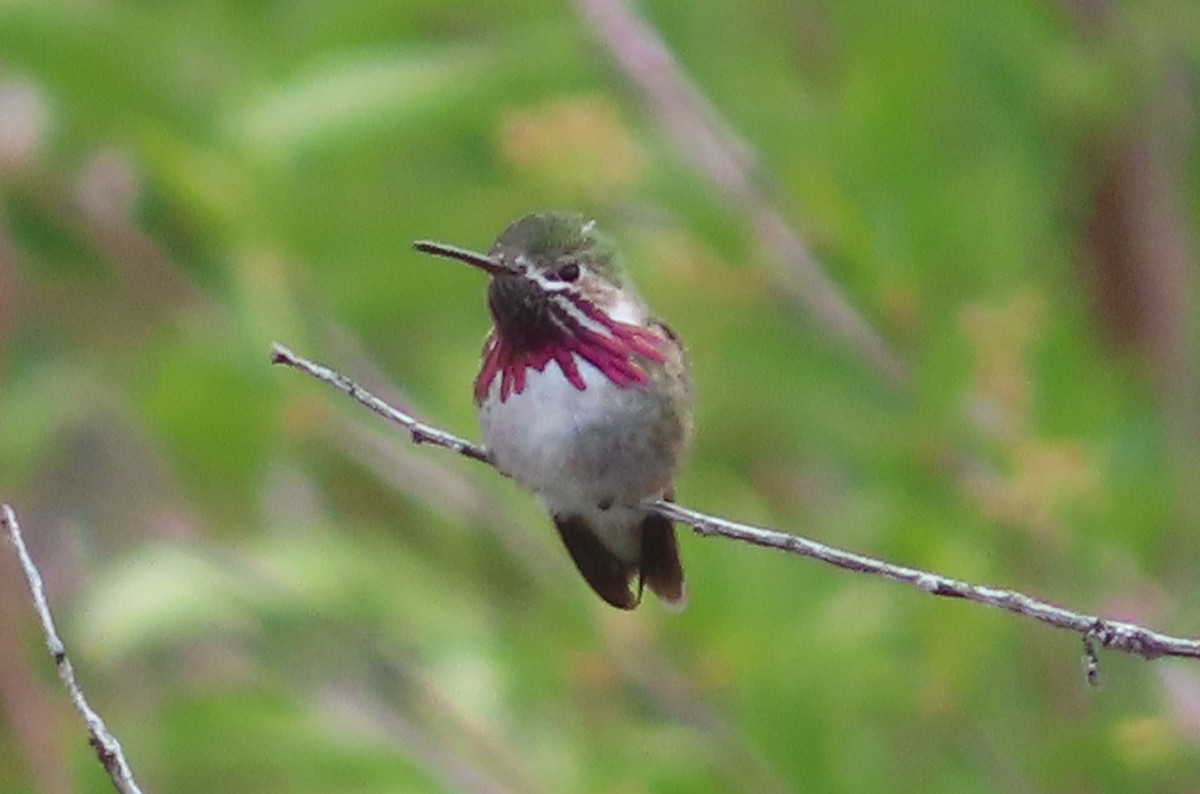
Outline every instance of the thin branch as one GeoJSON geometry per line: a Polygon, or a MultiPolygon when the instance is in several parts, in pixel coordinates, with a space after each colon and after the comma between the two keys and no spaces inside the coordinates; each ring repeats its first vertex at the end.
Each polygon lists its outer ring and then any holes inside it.
{"type": "Polygon", "coordinates": [[[818,323],[842,337],[865,360],[895,385],[907,381],[907,366],[870,323],[849,302],[802,237],[789,223],[763,186],[765,176],[751,147],[736,133],[694,83],[689,80],[658,33],[638,13],[631,0],[575,0],[582,17],[628,79],[641,91],[654,117],[686,161],[747,215],[767,249],[775,255],[785,288],[810,311],[818,323]]]}
{"type": "Polygon", "coordinates": [[[1084,641],[1087,676],[1091,681],[1096,677],[1093,643],[1098,643],[1103,647],[1135,654],[1147,659],[1168,656],[1200,658],[1200,640],[1170,636],[1133,624],[1072,611],[1012,590],[973,584],[932,572],[891,563],[778,531],[721,519],[664,500],[657,500],[646,504],[664,517],[687,524],[702,536],[719,536],[812,558],[847,570],[879,576],[911,585],[930,595],[964,599],[1011,612],[1055,627],[1080,633],[1084,641]]]}
{"type": "Polygon", "coordinates": [[[35,609],[41,622],[43,633],[59,677],[67,689],[74,706],[86,724],[90,743],[117,790],[123,794],[141,794],[118,740],[109,730],[100,716],[88,703],[76,680],[72,664],[67,656],[65,647],[58,634],[46,599],[41,576],[26,547],[15,512],[9,505],[4,504],[0,506],[0,523],[6,528],[15,548],[31,594],[35,609]]]}
{"type": "Polygon", "coordinates": [[[409,415],[391,406],[347,378],[327,367],[296,355],[282,345],[275,342],[272,346],[272,363],[289,365],[336,387],[386,419],[407,429],[414,444],[429,443],[449,449],[471,459],[492,465],[487,451],[481,446],[429,425],[420,422],[409,415]]]}
{"type": "MultiPolygon", "coordinates": [[[[836,548],[791,534],[714,517],[665,500],[649,500],[644,506],[667,518],[688,525],[700,536],[718,536],[811,558],[850,571],[879,576],[916,587],[929,595],[963,599],[1012,613],[1081,635],[1086,676],[1093,685],[1098,679],[1095,645],[1151,659],[1163,656],[1200,658],[1200,640],[1171,636],[1134,624],[1069,610],[1012,590],[973,584],[928,571],[895,564],[836,548]]],[[[419,421],[386,404],[331,368],[311,362],[277,343],[272,346],[272,362],[292,367],[334,386],[409,432],[415,443],[432,443],[494,467],[484,448],[419,421]]]]}
{"type": "MultiPolygon", "coordinates": [[[[791,288],[823,325],[840,333],[862,356],[895,382],[905,381],[905,366],[874,329],[845,298],[800,235],[790,225],[763,187],[763,172],[751,147],[735,132],[682,69],[657,31],[639,14],[633,0],[575,0],[581,14],[628,80],[640,90],[655,118],[687,161],[744,210],[769,248],[775,253],[791,288]]],[[[931,594],[972,600],[1083,634],[1086,641],[1084,656],[1089,681],[1096,679],[1094,643],[1150,658],[1162,655],[1200,657],[1200,641],[1171,637],[1130,624],[1072,612],[1009,590],[979,586],[841,551],[790,535],[713,518],[663,501],[652,506],[664,515],[691,525],[699,534],[725,536],[818,559],[837,566],[912,584],[931,594]]]]}

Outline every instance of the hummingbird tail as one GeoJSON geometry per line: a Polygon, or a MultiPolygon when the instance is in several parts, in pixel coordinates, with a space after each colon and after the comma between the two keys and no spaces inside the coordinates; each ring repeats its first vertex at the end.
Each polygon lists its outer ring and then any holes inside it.
{"type": "Polygon", "coordinates": [[[560,536],[581,575],[598,595],[609,604],[620,609],[633,610],[640,602],[643,585],[650,588],[669,610],[682,610],[687,604],[687,594],[673,526],[669,520],[657,514],[647,513],[638,528],[641,539],[640,560],[628,561],[618,556],[603,543],[585,518],[577,514],[555,515],[554,522],[560,536]]]}
{"type": "Polygon", "coordinates": [[[629,585],[637,572],[637,566],[624,561],[615,555],[602,543],[586,520],[578,514],[554,515],[554,521],[562,540],[579,571],[590,586],[604,601],[617,608],[628,610],[634,609],[640,601],[640,586],[635,594],[629,585]]]}
{"type": "Polygon", "coordinates": [[[687,606],[687,593],[673,525],[667,518],[651,512],[643,520],[641,528],[642,546],[641,569],[641,579],[669,609],[679,611],[687,606]]]}

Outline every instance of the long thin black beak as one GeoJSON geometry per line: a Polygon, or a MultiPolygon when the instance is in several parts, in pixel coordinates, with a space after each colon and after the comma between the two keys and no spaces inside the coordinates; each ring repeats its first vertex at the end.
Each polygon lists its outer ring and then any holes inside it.
{"type": "Polygon", "coordinates": [[[417,251],[442,257],[455,259],[483,270],[493,275],[506,274],[512,274],[516,271],[500,261],[476,252],[454,246],[431,241],[416,241],[413,246],[417,251]]]}

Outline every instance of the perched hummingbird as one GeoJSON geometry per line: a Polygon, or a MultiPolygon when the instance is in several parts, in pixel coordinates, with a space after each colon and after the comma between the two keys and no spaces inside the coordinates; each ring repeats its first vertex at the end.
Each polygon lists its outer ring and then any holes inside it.
{"type": "Polygon", "coordinates": [[[434,242],[416,242],[416,250],[465,262],[489,273],[488,305],[494,324],[485,341],[474,396],[484,441],[495,467],[535,493],[549,513],[579,572],[599,596],[615,608],[634,609],[645,584],[667,605],[682,608],[687,601],[684,580],[672,522],[639,506],[645,498],[672,497],[672,479],[692,433],[691,382],[684,348],[672,330],[654,317],[621,272],[616,251],[591,221],[577,214],[544,213],[524,216],[504,230],[486,255],[434,242]]]}

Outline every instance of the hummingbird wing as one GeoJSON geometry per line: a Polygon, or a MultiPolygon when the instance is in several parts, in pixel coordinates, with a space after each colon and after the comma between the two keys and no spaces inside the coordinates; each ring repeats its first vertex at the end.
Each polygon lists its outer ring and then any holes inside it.
{"type": "Polygon", "coordinates": [[[639,527],[641,540],[640,559],[631,563],[618,557],[602,542],[586,519],[578,514],[559,515],[554,517],[555,525],[576,567],[590,586],[601,598],[614,607],[629,610],[636,608],[640,602],[643,585],[648,586],[670,610],[682,610],[687,602],[685,582],[672,522],[656,513],[646,513],[639,527]],[[636,576],[636,592],[630,588],[636,576]]]}
{"type": "MultiPolygon", "coordinates": [[[[641,579],[670,610],[683,610],[687,604],[687,596],[684,575],[679,555],[673,523],[657,513],[648,513],[641,525],[642,548],[641,567],[641,579]]],[[[673,487],[664,494],[665,500],[674,501],[673,487]]]]}
{"type": "Polygon", "coordinates": [[[596,593],[609,604],[620,609],[632,610],[640,603],[640,586],[636,594],[630,589],[630,584],[638,570],[637,566],[621,559],[612,553],[601,541],[584,517],[577,514],[554,515],[554,522],[562,540],[580,573],[596,593]]]}

